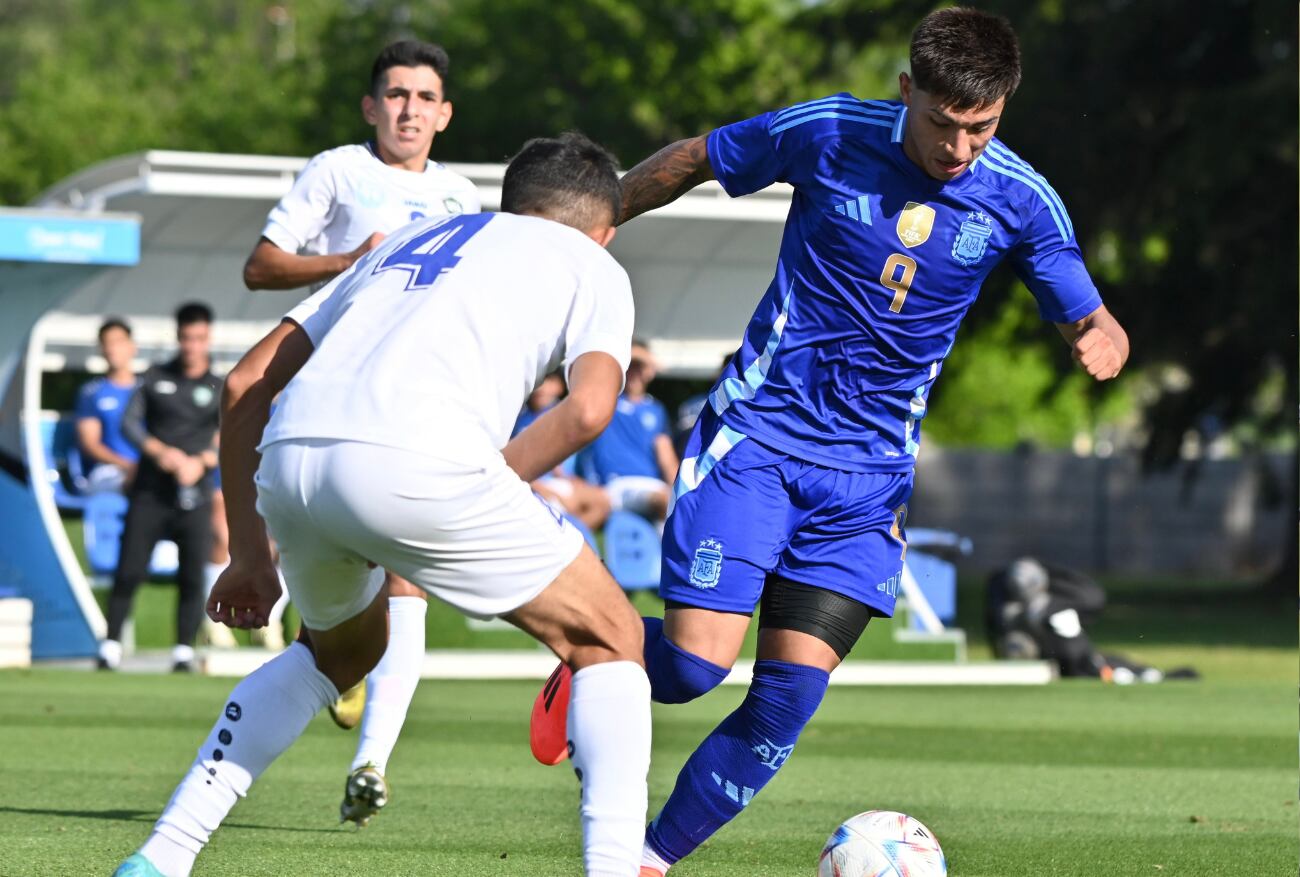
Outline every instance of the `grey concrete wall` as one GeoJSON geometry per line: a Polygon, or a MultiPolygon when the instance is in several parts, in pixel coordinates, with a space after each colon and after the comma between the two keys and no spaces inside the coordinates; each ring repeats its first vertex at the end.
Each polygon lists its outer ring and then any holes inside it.
{"type": "Polygon", "coordinates": [[[1096,573],[1247,577],[1268,571],[1286,548],[1287,505],[1296,501],[1290,459],[1283,455],[1252,458],[1182,464],[1169,471],[1144,476],[1135,455],[1123,455],[1105,459],[1080,458],[1066,452],[999,452],[937,449],[931,446],[923,449],[907,523],[912,526],[951,529],[971,538],[976,548],[967,568],[984,571],[1026,553],[1096,573]]]}

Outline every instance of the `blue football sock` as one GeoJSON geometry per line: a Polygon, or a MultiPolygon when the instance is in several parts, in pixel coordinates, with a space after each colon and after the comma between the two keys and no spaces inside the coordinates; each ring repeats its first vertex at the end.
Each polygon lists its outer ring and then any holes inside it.
{"type": "Polygon", "coordinates": [[[651,687],[651,699],[660,703],[685,703],[698,697],[719,685],[729,673],[729,669],[712,663],[679,647],[664,635],[662,618],[644,617],[643,621],[645,628],[644,660],[651,687]]]}
{"type": "Polygon", "coordinates": [[[763,660],[755,663],[753,682],[745,701],[712,732],[688,759],[666,804],[647,830],[647,843],[666,861],[673,864],[687,855],[737,815],[768,782],[790,755],[798,737],[824,697],[830,674],[821,669],[774,660],[763,660]]]}

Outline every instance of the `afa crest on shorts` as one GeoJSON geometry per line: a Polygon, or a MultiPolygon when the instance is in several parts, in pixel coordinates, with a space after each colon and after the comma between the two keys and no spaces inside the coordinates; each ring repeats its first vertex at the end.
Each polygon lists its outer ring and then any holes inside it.
{"type": "Polygon", "coordinates": [[[699,544],[695,553],[689,575],[689,584],[701,589],[710,589],[716,587],[720,579],[720,573],[723,560],[722,544],[716,540],[710,539],[703,539],[699,544]]]}
{"type": "Polygon", "coordinates": [[[969,212],[960,226],[952,248],[952,258],[964,266],[972,266],[980,262],[984,257],[993,229],[992,219],[981,211],[969,212]]]}

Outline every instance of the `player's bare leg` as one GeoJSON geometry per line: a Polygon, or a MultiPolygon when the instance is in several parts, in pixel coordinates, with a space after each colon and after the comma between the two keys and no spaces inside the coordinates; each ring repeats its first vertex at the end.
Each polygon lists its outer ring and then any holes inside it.
{"type": "Polygon", "coordinates": [[[644,830],[650,750],[650,690],[642,664],[642,627],[640,618],[590,548],[584,545],[576,559],[536,598],[504,617],[549,647],[572,673],[572,697],[568,707],[568,744],[575,771],[582,785],[582,814],[585,866],[588,877],[631,877],[638,872],[644,830]]]}

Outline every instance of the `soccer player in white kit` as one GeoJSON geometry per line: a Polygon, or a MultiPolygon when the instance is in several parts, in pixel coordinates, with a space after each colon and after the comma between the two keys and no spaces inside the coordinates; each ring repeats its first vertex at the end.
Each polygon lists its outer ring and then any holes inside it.
{"type": "MultiPolygon", "coordinates": [[[[362,98],[363,116],[376,129],[372,142],[338,147],[315,156],[272,212],[243,272],[249,289],[284,289],[311,285],[316,288],[341,273],[383,239],[384,235],[420,218],[480,211],[480,196],[470,180],[429,159],[433,138],[448,126],[453,108],[445,93],[449,62],[446,52],[439,46],[407,39],[387,46],[373,63],[369,93],[362,98]]],[[[385,772],[418,683],[425,646],[426,595],[419,588],[388,571],[390,650],[371,673],[368,681],[345,693],[330,711],[339,726],[349,729],[361,721],[360,739],[347,778],[339,818],[364,825],[388,800],[385,772]]]]}
{"type": "Polygon", "coordinates": [[[242,628],[262,625],[280,589],[266,536],[276,539],[288,588],[309,635],[238,683],[147,842],[117,870],[118,877],[186,877],[203,845],[251,783],[300,735],[315,714],[372,668],[386,646],[386,601],[379,566],[394,571],[469,615],[504,617],[548,646],[574,670],[568,725],[573,761],[580,780],[585,869],[590,877],[631,877],[638,872],[646,809],[650,740],[649,684],[642,665],[642,624],[634,609],[576,530],[530,491],[528,484],[599,434],[612,417],[630,355],[633,307],[627,274],[602,247],[612,239],[621,196],[612,156],[579,134],[529,142],[506,170],[501,213],[432,218],[393,235],[345,274],[293,309],[231,372],[224,389],[221,451],[233,556],[208,602],[209,617],[242,628]],[[566,368],[570,395],[507,443],[523,400],[553,367],[566,368]]]}

